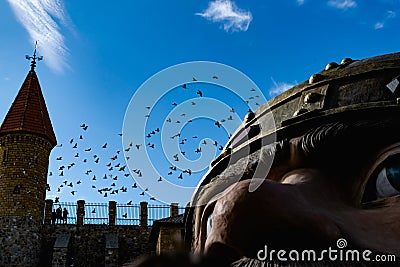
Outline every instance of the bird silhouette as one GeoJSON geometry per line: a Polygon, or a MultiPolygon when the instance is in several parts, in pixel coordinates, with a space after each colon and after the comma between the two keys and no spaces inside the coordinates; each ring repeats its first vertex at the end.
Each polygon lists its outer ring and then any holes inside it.
{"type": "Polygon", "coordinates": [[[73,147],[75,149],[76,149],[78,144],[76,142],[73,147]]]}
{"type": "Polygon", "coordinates": [[[121,167],[120,166],[119,171],[125,171],[126,165],[125,165],[121,167]]]}
{"type": "Polygon", "coordinates": [[[60,160],[58,161],[62,160],[62,157],[57,157],[56,160],[60,160]]]}
{"type": "Polygon", "coordinates": [[[128,205],[132,205],[132,200],[131,200],[126,204],[128,205]]]}
{"type": "Polygon", "coordinates": [[[132,188],[137,188],[137,184],[135,182],[132,186],[132,188]]]}
{"type": "Polygon", "coordinates": [[[162,181],[162,177],[159,177],[158,182],[161,182],[162,181]]]}
{"type": "Polygon", "coordinates": [[[96,208],[95,208],[90,212],[92,213],[96,213],[96,208]]]}
{"type": "Polygon", "coordinates": [[[202,91],[198,90],[197,90],[196,94],[198,94],[201,98],[203,95],[202,91]]]}
{"type": "Polygon", "coordinates": [[[215,75],[211,77],[214,79],[218,79],[218,76],[215,75]]]}
{"type": "Polygon", "coordinates": [[[107,143],[105,143],[102,147],[102,148],[106,148],[107,147],[107,143]]]}
{"type": "Polygon", "coordinates": [[[127,218],[127,213],[126,213],[122,215],[124,218],[127,218]]]}

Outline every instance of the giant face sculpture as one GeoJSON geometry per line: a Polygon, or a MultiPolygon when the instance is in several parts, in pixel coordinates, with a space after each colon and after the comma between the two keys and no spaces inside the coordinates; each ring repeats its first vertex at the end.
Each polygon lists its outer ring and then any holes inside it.
{"type": "MultiPolygon", "coordinates": [[[[329,63],[324,70],[272,100],[265,106],[250,115],[229,141],[223,154],[213,162],[212,167],[204,178],[194,194],[186,222],[187,239],[194,252],[222,259],[236,266],[243,266],[252,262],[256,266],[261,258],[268,261],[279,261],[277,252],[282,249],[287,252],[280,257],[289,259],[289,251],[315,250],[318,258],[329,261],[333,258],[319,254],[330,247],[339,250],[357,250],[361,253],[366,250],[370,251],[367,259],[376,260],[375,255],[395,255],[399,262],[400,251],[400,52],[358,61],[344,59],[341,64],[329,63]],[[347,246],[338,247],[337,240],[347,241],[347,246]],[[266,257],[272,250],[276,251],[272,259],[266,257]]],[[[370,264],[361,258],[362,264],[370,264]]]]}

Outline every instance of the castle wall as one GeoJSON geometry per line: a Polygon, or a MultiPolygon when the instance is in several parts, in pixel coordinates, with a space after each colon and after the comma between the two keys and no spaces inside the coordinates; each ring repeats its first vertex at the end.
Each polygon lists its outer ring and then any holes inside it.
{"type": "Polygon", "coordinates": [[[20,267],[29,266],[36,266],[39,260],[41,241],[41,237],[40,233],[41,227],[41,222],[35,221],[29,217],[9,216],[7,217],[0,217],[0,266],[16,266],[20,267]]]}
{"type": "Polygon", "coordinates": [[[113,235],[118,237],[118,248],[114,250],[117,253],[118,265],[132,261],[142,255],[150,254],[152,250],[151,244],[149,242],[149,238],[151,227],[132,225],[127,226],[123,225],[114,226],[104,225],[84,225],[80,226],[74,225],[42,225],[42,234],[40,260],[39,266],[51,266],[55,262],[62,262],[66,260],[62,259],[56,259],[56,257],[66,257],[60,251],[60,249],[53,249],[54,244],[58,236],[62,234],[70,234],[70,238],[66,262],[70,265],[77,266],[110,266],[110,260],[109,250],[106,249],[106,235],[113,235]]]}

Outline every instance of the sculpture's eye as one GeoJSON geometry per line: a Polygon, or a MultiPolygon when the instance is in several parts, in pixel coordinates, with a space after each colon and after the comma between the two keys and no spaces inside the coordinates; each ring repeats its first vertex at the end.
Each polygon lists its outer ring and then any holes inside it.
{"type": "Polygon", "coordinates": [[[386,198],[394,196],[400,195],[400,156],[396,156],[387,159],[376,172],[377,173],[374,179],[370,181],[370,185],[368,186],[364,196],[364,202],[367,202],[386,198]]]}
{"type": "Polygon", "coordinates": [[[207,219],[206,226],[206,228],[207,226],[206,231],[208,237],[210,233],[212,228],[212,212],[208,217],[207,219]]]}

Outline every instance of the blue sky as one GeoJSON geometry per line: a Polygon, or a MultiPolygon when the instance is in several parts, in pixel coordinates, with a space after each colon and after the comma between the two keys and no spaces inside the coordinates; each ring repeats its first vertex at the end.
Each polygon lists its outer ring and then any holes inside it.
{"type": "MultiPolygon", "coordinates": [[[[152,188],[140,195],[146,188],[139,182],[139,188],[131,188],[134,183],[146,176],[139,155],[132,153],[138,143],[143,148],[163,179],[182,186],[195,184],[206,171],[208,162],[202,170],[190,175],[178,170],[169,175],[169,169],[174,163],[170,153],[158,150],[162,144],[161,139],[146,139],[144,135],[162,126],[176,106],[168,105],[177,102],[177,108],[186,101],[192,102],[200,99],[196,92],[200,87],[209,101],[214,99],[227,106],[226,114],[215,111],[211,120],[197,120],[189,124],[182,119],[181,129],[187,131],[186,157],[193,161],[205,154],[205,162],[219,153],[218,147],[228,139],[231,130],[222,130],[213,124],[235,114],[235,128],[249,108],[256,109],[261,99],[268,99],[323,69],[327,63],[347,57],[360,59],[376,55],[399,51],[400,0],[334,0],[232,1],[226,0],[204,1],[187,0],[167,1],[118,1],[112,4],[108,1],[9,0],[0,2],[0,34],[2,38],[0,45],[0,118],[4,118],[29,69],[25,54],[32,54],[35,41],[38,40],[38,54],[44,56],[44,60],[38,63],[37,71],[59,145],[52,151],[49,170],[53,173],[47,178],[52,190],[47,193],[49,198],[59,197],[61,201],[75,201],[82,198],[89,202],[101,202],[115,200],[121,203],[129,202],[150,201],[152,188]],[[152,113],[144,130],[137,126],[144,140],[133,140],[132,150],[127,151],[131,140],[125,140],[118,134],[123,132],[125,114],[133,96],[150,77],[169,67],[190,61],[211,61],[231,66],[244,74],[258,86],[256,93],[236,98],[213,84],[191,84],[187,96],[179,86],[171,89],[158,103],[135,103],[134,110],[141,114],[147,110],[152,113]],[[120,193],[104,196],[106,191],[99,193],[98,189],[109,187],[115,182],[120,193]],[[59,167],[68,165],[73,162],[77,163],[61,177],[59,167]],[[195,153],[205,139],[211,151],[195,153]],[[64,181],[72,182],[74,187],[60,186],[64,181]],[[143,177],[139,177],[135,170],[142,169],[143,177]],[[89,126],[85,132],[80,126],[84,123],[89,126]],[[156,144],[156,149],[151,149],[147,142],[156,144]],[[181,172],[184,179],[176,179],[181,172]],[[121,193],[123,187],[128,188],[127,192],[121,193]],[[218,146],[209,145],[218,140],[218,146]],[[118,169],[129,164],[122,172],[118,169]],[[233,107],[236,113],[228,112],[233,107]],[[80,147],[73,149],[75,142],[80,147]],[[254,97],[245,103],[247,97],[254,97]],[[62,155],[62,161],[55,160],[62,155]],[[131,166],[127,161],[135,161],[131,166]],[[109,178],[103,179],[105,173],[109,178]]],[[[192,110],[183,106],[179,112],[189,114],[192,110]]],[[[189,200],[176,198],[182,205],[189,200]]],[[[189,84],[194,74],[186,77],[189,84]]],[[[134,131],[138,118],[132,122],[134,131]]],[[[231,122],[225,121],[222,129],[231,122]]]]}

